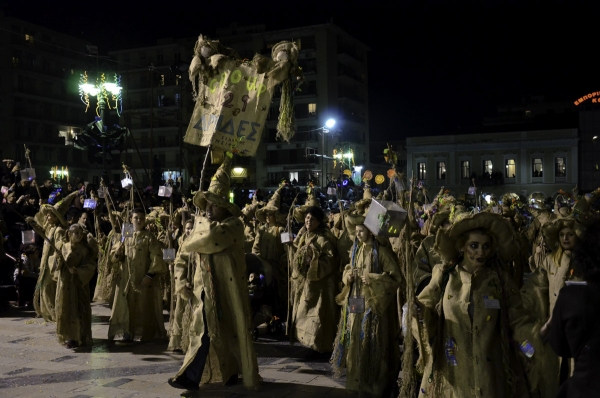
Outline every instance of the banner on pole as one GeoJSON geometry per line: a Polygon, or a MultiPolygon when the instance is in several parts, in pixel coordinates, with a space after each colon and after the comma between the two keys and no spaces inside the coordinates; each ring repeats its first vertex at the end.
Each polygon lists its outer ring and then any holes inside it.
{"type": "Polygon", "coordinates": [[[267,80],[264,73],[258,73],[256,67],[251,64],[242,63],[233,59],[228,59],[219,68],[220,73],[211,78],[205,79],[205,84],[200,85],[193,113],[184,138],[184,142],[205,147],[210,145],[214,148],[229,150],[233,147],[241,156],[252,156],[256,153],[265,124],[272,97],[272,89],[268,88],[267,80]]]}

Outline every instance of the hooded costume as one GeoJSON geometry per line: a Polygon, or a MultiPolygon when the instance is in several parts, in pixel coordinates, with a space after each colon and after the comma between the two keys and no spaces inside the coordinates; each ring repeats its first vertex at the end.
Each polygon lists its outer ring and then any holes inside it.
{"type": "Polygon", "coordinates": [[[189,287],[194,294],[190,298],[193,312],[189,335],[189,343],[183,365],[172,381],[185,378],[194,383],[226,382],[233,376],[242,375],[244,386],[249,389],[255,389],[260,383],[261,379],[258,373],[258,365],[252,342],[249,300],[244,250],[244,225],[238,218],[242,213],[236,205],[228,201],[231,160],[228,153],[223,163],[212,178],[208,191],[195,193],[194,204],[204,212],[209,201],[227,210],[231,214],[221,221],[211,221],[204,217],[197,217],[193,231],[183,244],[174,263],[175,269],[176,292],[181,295],[189,287]]]}

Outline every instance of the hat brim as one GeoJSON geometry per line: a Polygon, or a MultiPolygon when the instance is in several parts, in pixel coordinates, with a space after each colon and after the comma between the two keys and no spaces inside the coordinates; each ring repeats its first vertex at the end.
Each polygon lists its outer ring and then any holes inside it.
{"type": "Polygon", "coordinates": [[[201,211],[206,211],[206,207],[207,201],[214,203],[219,206],[225,208],[232,216],[237,217],[242,215],[241,209],[236,205],[215,194],[211,192],[205,191],[198,191],[194,196],[193,202],[201,211]]]}
{"type": "Polygon", "coordinates": [[[515,240],[515,233],[508,221],[504,219],[501,215],[487,212],[483,212],[462,218],[454,223],[446,230],[438,230],[434,249],[442,258],[447,264],[455,261],[459,258],[459,253],[456,244],[459,238],[466,233],[475,229],[485,229],[494,236],[497,243],[497,252],[500,258],[505,261],[511,261],[517,251],[515,248],[517,244],[515,240]]]}
{"type": "Polygon", "coordinates": [[[542,231],[546,244],[549,249],[554,250],[560,246],[559,235],[560,230],[567,228],[571,228],[576,234],[579,238],[583,234],[584,228],[580,223],[576,222],[574,218],[569,217],[555,220],[551,222],[544,224],[542,228],[542,231]]]}
{"type": "Polygon", "coordinates": [[[41,216],[38,220],[35,216],[37,224],[43,225],[44,221],[43,218],[45,218],[48,213],[52,213],[58,220],[63,228],[67,228],[68,224],[66,220],[63,215],[60,214],[57,209],[50,205],[42,205],[39,212],[37,213],[41,215],[41,216]]]}
{"type": "Polygon", "coordinates": [[[260,222],[265,223],[268,221],[266,219],[268,214],[276,214],[280,211],[277,207],[267,204],[267,205],[255,211],[255,216],[260,222]]]}

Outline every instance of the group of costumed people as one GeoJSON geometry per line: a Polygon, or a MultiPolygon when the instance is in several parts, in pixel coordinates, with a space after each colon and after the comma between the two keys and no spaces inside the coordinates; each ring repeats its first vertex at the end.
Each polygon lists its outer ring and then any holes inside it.
{"type": "Polygon", "coordinates": [[[148,214],[132,201],[118,212],[108,194],[105,199],[113,229],[97,239],[79,223],[68,224],[64,216],[75,194],[69,195],[55,205],[42,204],[38,213],[26,220],[44,241],[34,299],[35,313],[56,325],[58,340],[69,348],[91,345],[91,300],[112,307],[107,339],[125,344],[169,337],[168,350],[185,352],[182,368],[168,383],[177,388],[196,390],[201,383],[233,384],[241,377],[246,388],[257,389],[261,381],[253,344],[259,324],[279,322],[291,341],[329,358],[335,377],[346,377],[346,387],[370,398],[399,394],[404,397],[540,397],[569,396],[571,390],[594,391],[599,381],[588,377],[600,348],[597,328],[598,278],[597,244],[586,243],[586,231],[597,238],[599,191],[556,201],[555,211],[545,207],[543,198],[533,196],[525,203],[512,193],[482,209],[469,209],[443,189],[429,204],[420,190],[414,189],[374,198],[366,180],[362,198],[336,214],[322,208],[311,188],[304,204],[294,203],[286,214],[281,207],[283,185],[264,203],[256,200],[242,209],[229,201],[232,154],[227,152],[207,191],[196,191],[188,207],[169,212],[157,207],[148,214]],[[365,224],[373,203],[392,199],[406,210],[406,220],[396,235],[389,238],[377,228],[365,224]],[[88,284],[97,268],[99,277],[93,294],[88,284]],[[170,321],[166,330],[162,313],[169,307],[170,321]],[[580,328],[579,339],[572,340],[568,332],[580,328]],[[579,299],[579,310],[572,308],[579,299]]]}

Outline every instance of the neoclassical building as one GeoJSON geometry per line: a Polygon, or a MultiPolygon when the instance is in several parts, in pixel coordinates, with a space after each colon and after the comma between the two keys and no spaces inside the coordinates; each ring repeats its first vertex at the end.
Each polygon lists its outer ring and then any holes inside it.
{"type": "Polygon", "coordinates": [[[407,162],[407,174],[425,182],[431,193],[436,193],[442,186],[458,197],[466,193],[474,178],[479,193],[501,195],[507,192],[512,192],[526,196],[534,192],[542,192],[550,197],[561,189],[568,191],[575,187],[578,177],[578,128],[566,129],[438,136],[412,137],[406,140],[407,162]]]}

